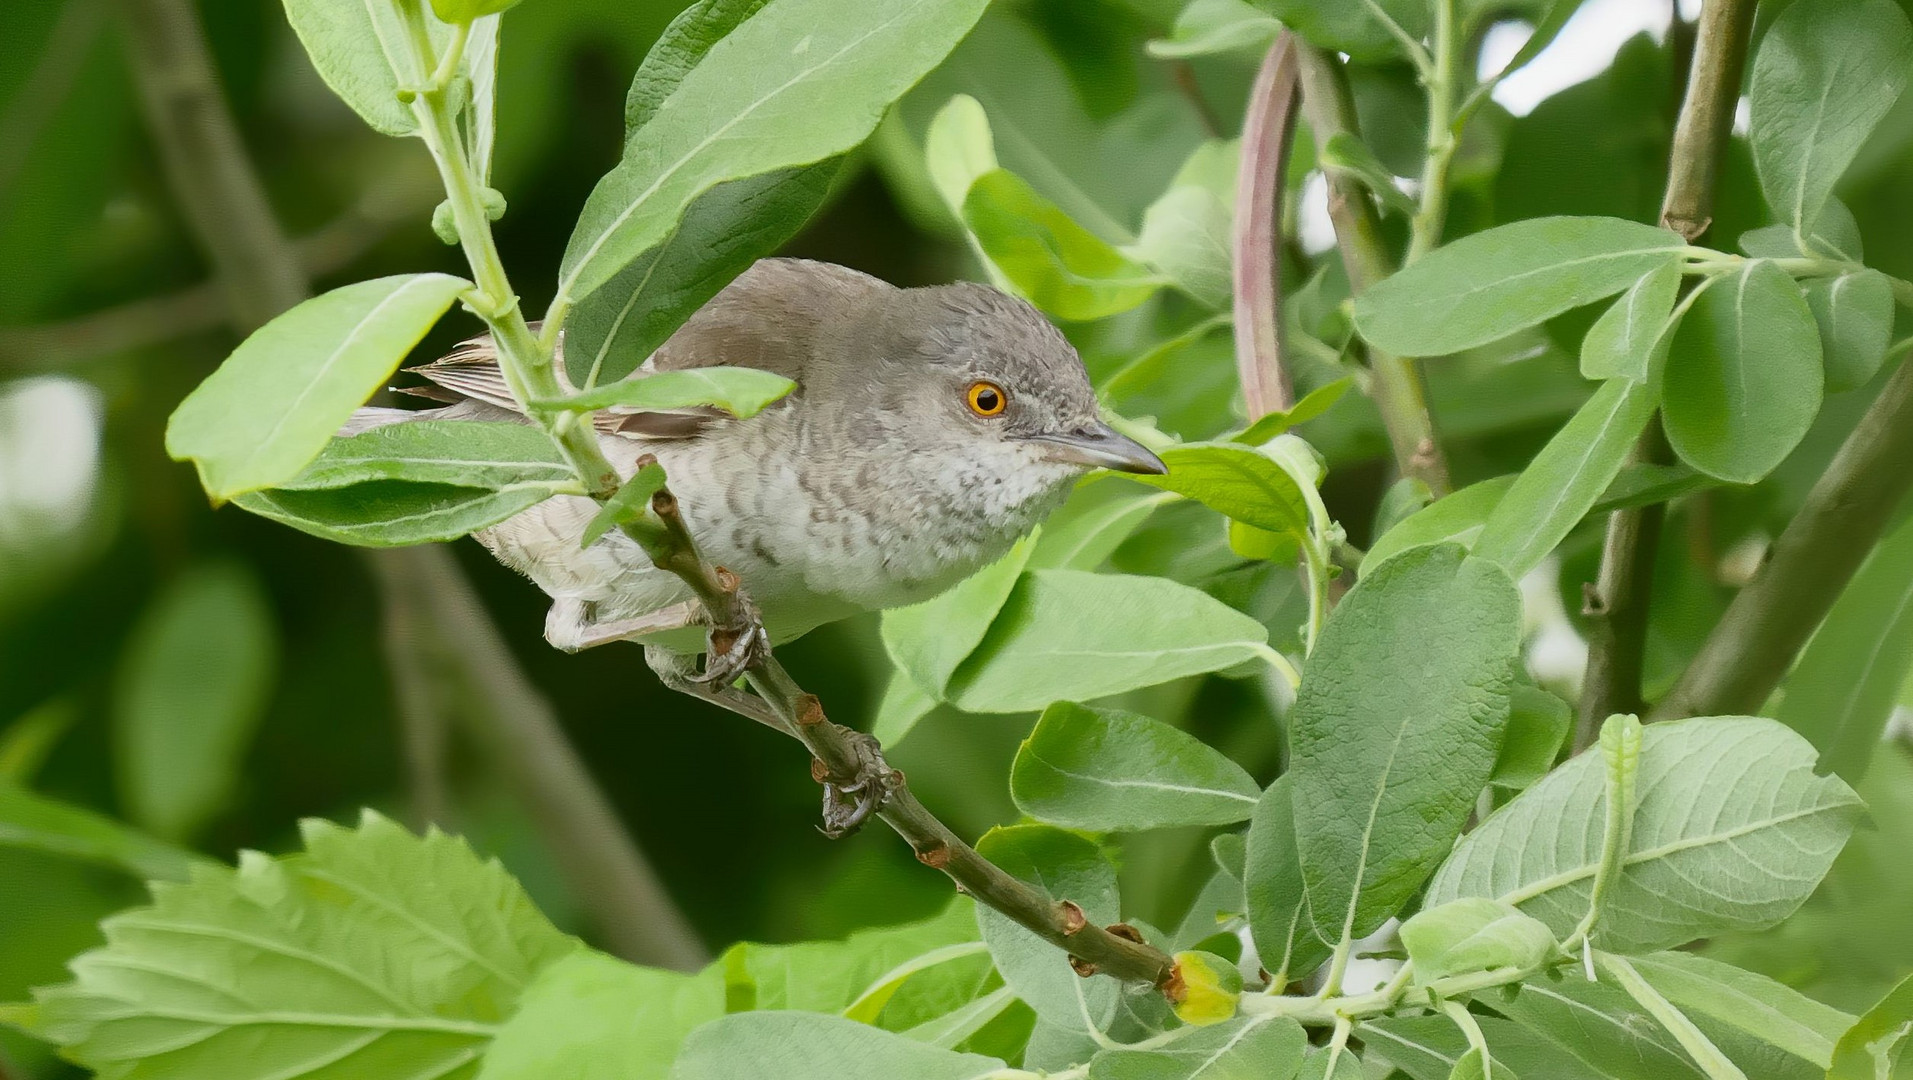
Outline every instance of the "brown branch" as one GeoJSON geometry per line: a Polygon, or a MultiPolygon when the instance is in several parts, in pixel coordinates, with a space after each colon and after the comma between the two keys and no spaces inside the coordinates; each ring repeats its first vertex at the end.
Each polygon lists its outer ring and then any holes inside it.
{"type": "MultiPolygon", "coordinates": [[[[431,547],[374,554],[374,565],[393,580],[429,580],[419,608],[430,611],[452,672],[463,686],[469,714],[483,722],[505,770],[514,776],[580,900],[593,910],[614,946],[628,957],[692,968],[703,961],[703,948],[567,744],[547,704],[535,694],[447,550],[431,547]]],[[[230,318],[241,330],[254,327],[305,299],[310,287],[294,250],[283,235],[223,101],[198,19],[188,0],[123,0],[129,27],[128,51],[169,183],[214,267],[230,318]]]]}
{"type": "Polygon", "coordinates": [[[1677,684],[1653,711],[1652,719],[1747,713],[1760,709],[1874,545],[1913,486],[1913,364],[1901,363],[1808,495],[1800,510],[1775,542],[1768,561],[1753,581],[1741,590],[1677,684]]]}
{"type": "Polygon", "coordinates": [[[1283,365],[1280,337],[1281,289],[1281,218],[1286,173],[1299,101],[1297,60],[1291,31],[1283,30],[1271,46],[1254,81],[1243,128],[1233,243],[1234,279],[1234,330],[1236,361],[1250,421],[1293,405],[1293,385],[1283,365]]]}
{"type": "Polygon", "coordinates": [[[529,812],[576,896],[605,936],[612,950],[627,959],[682,970],[696,970],[709,958],[694,928],[670,899],[654,869],[624,829],[608,799],[568,741],[551,706],[528,679],[449,551],[440,545],[385,550],[372,560],[386,594],[405,597],[405,606],[420,612],[420,646],[432,667],[454,672],[457,698],[455,711],[529,812]]]}
{"type": "MultiPolygon", "coordinates": [[[[840,790],[872,785],[883,794],[877,815],[910,845],[920,861],[947,874],[960,889],[1069,953],[1081,974],[1099,973],[1162,987],[1174,970],[1173,960],[1158,949],[1105,928],[1083,923],[1079,908],[1060,897],[1052,901],[981,856],[924,807],[910,791],[904,774],[889,767],[875,738],[827,720],[818,698],[803,691],[766,647],[755,656],[747,670],[748,681],[789,731],[813,756],[813,777],[840,790]]],[[[703,603],[715,626],[711,646],[720,654],[755,626],[755,615],[735,575],[704,561],[683,521],[674,498],[666,489],[653,497],[652,508],[664,528],[657,534],[645,533],[645,544],[656,564],[686,580],[703,603]]]]}
{"type": "MultiPolygon", "coordinates": [[[[1652,591],[1653,568],[1666,513],[1665,503],[1614,511],[1608,519],[1598,580],[1585,591],[1584,613],[1589,617],[1590,650],[1580,703],[1575,748],[1591,746],[1605,717],[1620,712],[1639,712],[1643,708],[1642,673],[1652,591]]],[[[1708,0],[1702,11],[1687,87],[1676,126],[1660,223],[1693,243],[1710,225],[1715,182],[1739,93],[1755,0],[1708,0]]],[[[1637,459],[1664,461],[1669,456],[1656,419],[1637,450],[1637,459]]]]}
{"type": "MultiPolygon", "coordinates": [[[[1373,378],[1372,392],[1402,475],[1422,480],[1437,497],[1453,489],[1428,406],[1421,372],[1411,360],[1369,349],[1369,362],[1373,378]]],[[[1334,170],[1325,170],[1329,196],[1329,211],[1353,294],[1358,294],[1394,272],[1396,265],[1381,234],[1378,216],[1368,190],[1355,176],[1334,170]]],[[[1327,144],[1336,133],[1360,135],[1345,68],[1334,55],[1297,39],[1303,111],[1311,127],[1319,156],[1326,157],[1327,144]]]]}

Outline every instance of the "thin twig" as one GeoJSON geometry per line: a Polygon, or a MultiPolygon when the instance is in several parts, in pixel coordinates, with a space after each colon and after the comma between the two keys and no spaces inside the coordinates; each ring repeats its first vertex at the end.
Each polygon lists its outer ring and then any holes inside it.
{"type": "Polygon", "coordinates": [[[430,641],[431,617],[415,588],[397,579],[400,561],[368,550],[366,560],[381,584],[382,646],[391,677],[401,728],[415,824],[419,829],[435,824],[450,828],[446,761],[449,738],[448,694],[438,671],[430,641]]]}
{"type": "MultiPolygon", "coordinates": [[[[1421,372],[1411,361],[1371,349],[1367,351],[1374,378],[1373,392],[1401,474],[1422,480],[1437,497],[1448,492],[1452,485],[1428,407],[1421,372]]],[[[1345,171],[1326,170],[1330,213],[1352,292],[1359,294],[1397,268],[1380,231],[1380,223],[1368,191],[1357,178],[1345,171]]],[[[1334,55],[1297,40],[1303,109],[1312,129],[1319,155],[1326,156],[1327,144],[1338,132],[1360,137],[1344,66],[1334,55]]]]}
{"type": "MultiPolygon", "coordinates": [[[[547,704],[537,697],[446,550],[432,547],[375,554],[380,573],[430,581],[436,634],[463,646],[445,650],[475,717],[488,722],[504,766],[525,781],[521,789],[579,898],[597,913],[608,938],[628,957],[692,966],[702,960],[703,949],[570,749],[547,704]]],[[[281,232],[220,93],[197,14],[185,0],[125,0],[129,29],[128,55],[136,68],[151,131],[167,166],[168,181],[214,266],[233,321],[242,328],[257,325],[306,298],[310,288],[294,251],[281,232]]]]}
{"type": "MultiPolygon", "coordinates": [[[[1598,580],[1585,590],[1584,614],[1588,617],[1590,648],[1579,709],[1575,745],[1577,751],[1591,745],[1604,718],[1615,713],[1639,713],[1643,708],[1642,679],[1654,565],[1666,513],[1665,503],[1614,511],[1608,519],[1598,580]]],[[[1715,180],[1738,97],[1754,0],[1710,0],[1703,9],[1688,84],[1677,122],[1660,222],[1693,243],[1710,225],[1715,180]]],[[[1671,458],[1657,417],[1651,423],[1635,453],[1636,460],[1664,463],[1671,458]]]]}
{"type": "Polygon", "coordinates": [[[1287,166],[1299,101],[1297,64],[1292,33],[1284,29],[1271,46],[1254,81],[1243,126],[1233,246],[1235,354],[1250,421],[1294,404],[1291,381],[1283,363],[1280,338],[1281,288],[1280,223],[1287,166]]]}
{"type": "Polygon", "coordinates": [[[1800,510],[1774,543],[1767,564],[1737,596],[1671,692],[1653,710],[1652,719],[1747,713],[1760,709],[1874,545],[1913,485],[1913,365],[1902,361],[1808,495],[1800,510]]]}
{"type": "Polygon", "coordinates": [[[449,551],[439,545],[387,550],[373,561],[385,593],[405,596],[407,604],[425,615],[419,625],[432,666],[453,665],[461,677],[454,715],[464,722],[530,814],[569,884],[614,952],[634,961],[693,971],[709,959],[696,931],[672,902],[658,875],[623,827],[612,805],[566,738],[550,704],[528,679],[449,551]]]}

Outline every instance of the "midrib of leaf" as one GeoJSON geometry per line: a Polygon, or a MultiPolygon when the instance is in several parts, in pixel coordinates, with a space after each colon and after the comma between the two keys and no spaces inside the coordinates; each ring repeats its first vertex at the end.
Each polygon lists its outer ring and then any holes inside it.
{"type": "Polygon", "coordinates": [[[1369,1041],[1378,1039],[1394,1042],[1402,1046],[1410,1048],[1435,1058],[1452,1067],[1457,1063],[1458,1059],[1445,1054],[1425,1044],[1419,1043],[1392,1031],[1365,1025],[1361,1029],[1364,1040],[1369,1041]]]}
{"type": "Polygon", "coordinates": [[[300,869],[303,874],[343,889],[354,897],[381,909],[394,916],[457,955],[482,968],[504,982],[514,990],[523,990],[527,981],[505,971],[463,942],[447,934],[415,914],[374,893],[368,891],[355,882],[337,876],[316,865],[309,865],[300,869]]]}
{"type": "Polygon", "coordinates": [[[1166,783],[1152,780],[1128,780],[1107,778],[1089,774],[1079,773],[1063,768],[1044,756],[1032,746],[1028,751],[1032,757],[1053,771],[1071,779],[1117,788],[1135,788],[1230,798],[1253,806],[1259,800],[1231,791],[1166,783]]]}
{"type": "MultiPolygon", "coordinates": [[[[1640,1031],[1591,1006],[1558,993],[1535,982],[1524,983],[1521,992],[1548,998],[1590,1017],[1605,1027],[1619,1031],[1625,1037],[1631,1037],[1654,1046],[1675,1058],[1685,1061],[1687,1056],[1678,1046],[1661,1042],[1656,1036],[1657,1032],[1640,1031]]],[[[1596,1067],[1596,1063],[1575,1052],[1575,1042],[1571,1039],[1560,1038],[1558,1032],[1544,1025],[1523,1025],[1563,1051],[1592,1067],[1596,1067]]]]}
{"type": "MultiPolygon", "coordinates": [[[[1725,843],[1744,835],[1806,817],[1828,812],[1834,807],[1815,805],[1785,814],[1752,822],[1720,832],[1685,838],[1629,855],[1622,862],[1623,867],[1647,862],[1686,850],[1718,843],[1725,843]]],[[[1570,870],[1562,871],[1499,897],[1501,902],[1518,905],[1557,889],[1594,875],[1599,864],[1587,864],[1570,870]]]]}
{"type": "Polygon", "coordinates": [[[1594,460],[1602,439],[1612,427],[1616,418],[1628,402],[1631,391],[1625,389],[1616,398],[1597,431],[1583,443],[1581,456],[1572,463],[1572,471],[1564,481],[1554,485],[1553,499],[1546,504],[1544,513],[1527,516],[1529,527],[1521,534],[1519,544],[1506,545],[1518,552],[1533,543],[1536,537],[1550,527],[1555,516],[1566,502],[1575,482],[1586,474],[1589,463],[1594,460]]]}
{"type": "MultiPolygon", "coordinates": [[[[481,493],[480,497],[416,512],[378,519],[374,521],[342,524],[326,524],[325,528],[342,534],[355,535],[387,528],[396,525],[415,522],[424,522],[452,516],[499,497],[528,490],[545,491],[554,494],[553,485],[545,482],[528,482],[508,485],[496,489],[474,488],[465,489],[481,493]]],[[[304,518],[275,499],[274,505],[290,516],[304,518]]],[[[464,485],[446,485],[455,487],[464,485]]]]}
{"type": "Polygon", "coordinates": [[[1159,649],[1106,651],[1102,650],[1051,650],[1037,655],[1054,657],[1077,658],[1120,658],[1155,657],[1202,653],[1248,647],[1253,647],[1252,643],[1244,641],[1233,641],[1195,646],[1159,649]]]}
{"type": "Polygon", "coordinates": [[[346,337],[329,355],[288,406],[281,411],[268,433],[255,444],[252,450],[239,464],[237,471],[245,471],[263,453],[270,449],[289,419],[302,413],[304,404],[316,386],[322,383],[341,357],[357,342],[367,326],[373,323],[382,311],[414,287],[432,281],[430,276],[419,276],[405,283],[374,305],[351,330],[346,337]]]}
{"type": "Polygon", "coordinates": [[[618,338],[625,322],[645,293],[656,270],[667,258],[674,243],[681,233],[681,219],[654,249],[655,256],[647,267],[643,276],[633,290],[629,299],[623,304],[593,358],[581,390],[588,391],[596,388],[601,371],[610,349],[618,338]]]}
{"type": "Polygon", "coordinates": [[[1200,1080],[1206,1071],[1269,1018],[1265,1017],[1257,1017],[1248,1023],[1235,1035],[1205,1059],[1188,1074],[1188,1080],[1200,1080]]]}
{"type": "MultiPolygon", "coordinates": [[[[599,233],[598,237],[581,257],[576,268],[561,281],[558,292],[561,298],[568,298],[578,278],[610,237],[666,182],[711,145],[727,135],[729,131],[787,90],[837,62],[848,53],[899,21],[918,5],[901,9],[890,19],[877,25],[813,67],[803,69],[791,78],[750,103],[725,122],[719,125],[665,169],[649,187],[630,200],[627,206],[599,233]]],[[[668,98],[661,110],[671,104],[668,98]]],[[[660,238],[660,244],[669,238],[660,238]]]]}
{"type": "Polygon", "coordinates": [[[417,1008],[401,999],[388,988],[375,982],[363,973],[320,954],[308,951],[286,943],[221,926],[174,921],[155,921],[149,918],[128,918],[120,924],[144,931],[223,940],[247,946],[330,972],[357,984],[381,999],[390,1007],[402,1013],[417,1013],[417,1008]]]}
{"type": "Polygon", "coordinates": [[[1819,146],[1819,134],[1824,124],[1827,100],[1836,81],[1830,78],[1822,84],[1820,93],[1815,99],[1813,109],[1813,121],[1801,142],[1804,152],[1796,180],[1792,218],[1797,238],[1809,225],[1804,214],[1805,197],[1815,149],[1819,146]]]}
{"type": "MultiPolygon", "coordinates": [[[[1410,721],[1405,719],[1399,724],[1377,784],[1376,793],[1366,820],[1361,840],[1360,852],[1354,876],[1342,934],[1343,942],[1352,940],[1355,919],[1366,873],[1366,866],[1380,804],[1386,796],[1389,779],[1410,721]]],[[[1304,895],[1308,891],[1305,882],[1304,895]]]]}
{"type": "Polygon", "coordinates": [[[1740,393],[1740,402],[1744,403],[1748,398],[1747,373],[1750,365],[1745,362],[1744,348],[1747,337],[1745,297],[1754,267],[1759,264],[1757,259],[1742,271],[1737,282],[1734,306],[1734,351],[1742,360],[1736,364],[1736,372],[1740,393]]]}
{"type": "Polygon", "coordinates": [[[1506,288],[1524,279],[1538,275],[1558,272],[1566,268],[1608,260],[1627,258],[1651,253],[1667,251],[1678,245],[1669,244],[1635,249],[1609,251],[1553,263],[1505,277],[1459,292],[1443,293],[1397,302],[1398,306],[1419,308],[1434,305],[1449,306],[1488,291],[1506,288]]]}
{"type": "Polygon", "coordinates": [[[129,1009],[121,1015],[104,1014],[110,1018],[132,1018],[147,1017],[210,1025],[226,1030],[244,1026],[281,1026],[371,1030],[380,1032],[413,1031],[491,1038],[499,1030],[497,1025],[417,1015],[397,1016],[382,1016],[371,1014],[338,1014],[272,1010],[240,1013],[222,1013],[129,1003],[129,1009]]]}

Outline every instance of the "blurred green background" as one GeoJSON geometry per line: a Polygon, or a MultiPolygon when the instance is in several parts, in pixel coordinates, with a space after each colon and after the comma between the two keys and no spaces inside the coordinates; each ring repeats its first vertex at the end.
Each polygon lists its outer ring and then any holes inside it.
{"type": "MultiPolygon", "coordinates": [[[[237,340],[147,133],[114,0],[12,0],[0,5],[0,775],[217,856],[294,847],[299,817],[351,818],[362,805],[420,824],[420,767],[408,759],[377,579],[364,555],[207,502],[189,467],[168,461],[160,445],[166,416],[237,340]]],[[[1181,0],[1000,0],[968,43],[901,105],[845,172],[831,201],[785,253],[841,262],[907,285],[978,275],[921,170],[922,128],[952,93],[975,95],[989,112],[1003,162],[1107,239],[1124,240],[1199,142],[1236,133],[1259,49],[1182,59],[1151,56],[1146,43],[1172,35],[1181,0]]],[[[789,741],[663,689],[629,645],[564,656],[542,642],[544,597],[468,542],[452,546],[529,679],[546,695],[593,774],[708,945],[821,937],[930,914],[950,893],[883,829],[833,844],[815,831],[818,790],[789,741]]],[[[372,134],[319,83],[272,0],[203,0],[198,6],[226,98],[285,230],[297,239],[317,289],[392,273],[463,268],[428,226],[438,192],[422,146],[372,134]]],[[[620,150],[624,90],[645,49],[682,5],[671,0],[528,0],[505,19],[495,184],[509,199],[498,242],[528,308],[541,310],[577,209],[620,150]]],[[[1450,236],[1538,214],[1599,213],[1654,219],[1688,30],[1678,19],[1665,37],[1635,36],[1593,74],[1521,115],[1487,108],[1458,158],[1450,236]]],[[[1714,947],[1851,1010],[1913,963],[1903,913],[1913,909],[1913,768],[1903,751],[1879,759],[1867,785],[1887,831],[1862,834],[1808,911],[1769,936],[1714,947]]],[[[1778,530],[1876,389],[1830,397],[1815,436],[1766,484],[1681,503],[1663,549],[1649,680],[1663,688],[1723,609],[1740,564],[1778,530]]],[[[1572,313],[1551,329],[1436,365],[1430,374],[1439,422],[1460,484],[1516,470],[1587,393],[1572,352],[1591,315],[1572,313]]],[[[1132,314],[1071,330],[1112,406],[1192,438],[1240,423],[1227,328],[1167,346],[1205,314],[1167,293],[1132,314]]],[[[0,828],[0,1001],[60,978],[61,963],[97,939],[96,919],[141,897],[139,884],[112,870],[7,848],[0,828]]],[[[453,721],[444,766],[423,771],[449,788],[439,820],[505,861],[561,927],[601,940],[494,761],[453,721]]],[[[892,752],[928,805],[968,836],[1014,818],[1004,777],[1029,718],[934,716],[892,752]]],[[[1913,277],[1913,105],[1903,100],[1841,190],[1862,225],[1871,265],[1913,277]]],[[[1209,518],[1167,514],[1116,557],[1199,581],[1294,633],[1284,580],[1244,577],[1209,518]]],[[[1213,679],[1156,690],[1137,707],[1193,728],[1267,780],[1278,766],[1269,703],[1248,684],[1213,679]]],[[[1304,432],[1332,463],[1326,497],[1356,544],[1366,544],[1389,469],[1373,409],[1353,394],[1304,432]]],[[[787,666],[844,721],[868,725],[888,668],[871,618],[822,629],[782,651],[787,666]]],[[[1298,154],[1288,267],[1301,335],[1334,342],[1339,272],[1322,251],[1306,152],[1298,154]]],[[[1598,523],[1569,540],[1559,572],[1561,606],[1540,581],[1533,666],[1544,683],[1571,693],[1580,657],[1569,618],[1598,553],[1598,523]]],[[[1354,73],[1366,137],[1386,165],[1410,173],[1421,146],[1419,91],[1406,67],[1373,66],[1354,73]]],[[[1201,837],[1141,836],[1125,846],[1126,901],[1144,920],[1174,924],[1201,837]]],[[[1719,247],[1767,219],[1740,140],[1726,168],[1712,241],[1719,247]]],[[[53,1076],[45,1051],[0,1031],[0,1068],[53,1076]]],[[[1589,0],[1580,33],[1645,7],[1667,25],[1667,3],[1589,0]]],[[[1304,390],[1339,376],[1331,348],[1293,360],[1304,390]]],[[[424,360],[478,326],[455,312],[416,355],[424,360]]]]}

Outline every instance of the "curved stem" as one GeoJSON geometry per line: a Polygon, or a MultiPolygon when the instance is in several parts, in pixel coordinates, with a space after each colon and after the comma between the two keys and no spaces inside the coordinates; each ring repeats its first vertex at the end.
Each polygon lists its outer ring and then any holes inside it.
{"type": "Polygon", "coordinates": [[[1293,405],[1293,391],[1281,354],[1280,222],[1285,178],[1299,99],[1296,53],[1292,33],[1286,29],[1279,34],[1264,59],[1253,86],[1243,131],[1233,243],[1234,277],[1234,326],[1236,361],[1250,422],[1293,405]]]}
{"type": "Polygon", "coordinates": [[[1428,97],[1428,130],[1419,206],[1412,219],[1410,243],[1403,264],[1410,265],[1440,244],[1447,213],[1449,168],[1459,140],[1453,122],[1460,75],[1461,42],[1456,23],[1455,0],[1434,0],[1434,56],[1425,78],[1428,97]]]}

